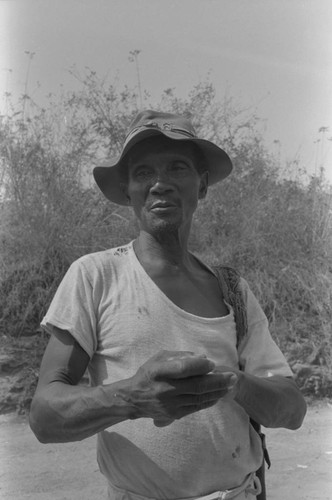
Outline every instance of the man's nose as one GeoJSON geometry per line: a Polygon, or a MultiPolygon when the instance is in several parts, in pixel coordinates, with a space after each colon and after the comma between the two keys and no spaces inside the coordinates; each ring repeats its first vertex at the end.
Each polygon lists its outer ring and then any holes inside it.
{"type": "Polygon", "coordinates": [[[167,172],[159,171],[156,175],[150,188],[151,193],[158,193],[172,190],[173,188],[171,183],[170,182],[167,172]]]}

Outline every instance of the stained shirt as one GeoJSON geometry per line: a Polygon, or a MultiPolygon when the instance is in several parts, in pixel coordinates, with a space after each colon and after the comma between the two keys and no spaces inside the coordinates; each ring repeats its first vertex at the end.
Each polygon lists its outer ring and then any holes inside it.
{"type": "MultiPolygon", "coordinates": [[[[158,287],[144,270],[136,256],[132,242],[124,246],[84,256],[72,264],[59,287],[42,324],[51,333],[54,327],[69,331],[90,357],[89,373],[92,386],[112,383],[133,376],[140,366],[160,350],[185,351],[205,354],[218,365],[238,369],[240,362],[247,373],[261,377],[276,375],[293,376],[284,357],[269,333],[267,319],[247,284],[243,280],[248,316],[248,335],[237,348],[233,309],[228,305],[229,315],[217,318],[205,318],[187,312],[175,305],[158,287]]],[[[225,398],[209,408],[175,421],[169,426],[160,428],[155,426],[152,419],[146,418],[121,422],[99,433],[97,444],[97,456],[100,469],[111,485],[141,495],[157,499],[172,499],[201,495],[238,486],[249,473],[258,469],[262,460],[262,453],[260,439],[250,425],[248,416],[242,407],[233,400],[225,398]]]]}

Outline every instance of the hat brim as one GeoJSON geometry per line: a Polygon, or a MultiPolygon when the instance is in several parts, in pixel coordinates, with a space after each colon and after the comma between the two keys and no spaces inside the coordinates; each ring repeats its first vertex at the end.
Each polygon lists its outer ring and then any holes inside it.
{"type": "Polygon", "coordinates": [[[96,183],[106,198],[115,203],[121,205],[128,205],[128,200],[121,187],[121,182],[123,182],[121,175],[121,162],[124,157],[133,146],[145,139],[153,136],[162,135],[174,140],[192,142],[196,144],[204,154],[209,174],[209,185],[212,185],[226,178],[232,172],[232,163],[226,152],[216,145],[208,140],[188,137],[178,133],[170,131],[164,131],[147,128],[129,140],[120,155],[107,161],[101,165],[94,168],[93,175],[96,183]]]}

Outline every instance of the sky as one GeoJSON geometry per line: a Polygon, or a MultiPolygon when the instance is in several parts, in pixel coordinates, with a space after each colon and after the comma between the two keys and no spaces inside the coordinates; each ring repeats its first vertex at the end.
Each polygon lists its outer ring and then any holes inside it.
{"type": "Polygon", "coordinates": [[[78,88],[79,84],[68,72],[74,64],[81,73],[87,66],[112,82],[116,78],[130,86],[137,85],[136,67],[128,59],[130,51],[141,50],[138,57],[141,83],[157,101],[163,89],[175,87],[177,95],[185,96],[193,86],[209,75],[221,100],[228,91],[241,105],[251,108],[261,119],[261,126],[267,148],[287,161],[297,160],[312,174],[323,165],[328,179],[332,182],[332,0],[0,0],[0,113],[6,113],[5,92],[10,92],[16,97],[24,93],[27,81],[29,95],[42,104],[47,94],[78,88]],[[34,53],[28,73],[29,56],[26,52],[34,53]],[[319,132],[320,127],[328,127],[325,133],[319,132]]]}

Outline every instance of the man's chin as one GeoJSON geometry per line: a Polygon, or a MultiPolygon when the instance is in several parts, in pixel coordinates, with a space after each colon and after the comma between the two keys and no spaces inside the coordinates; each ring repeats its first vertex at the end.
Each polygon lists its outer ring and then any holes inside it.
{"type": "Polygon", "coordinates": [[[153,218],[153,220],[149,220],[149,222],[146,226],[146,228],[151,234],[162,235],[177,233],[181,226],[181,222],[170,218],[161,218],[153,218]]]}

